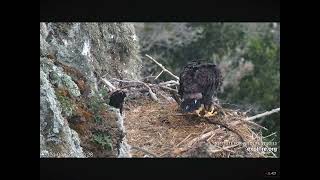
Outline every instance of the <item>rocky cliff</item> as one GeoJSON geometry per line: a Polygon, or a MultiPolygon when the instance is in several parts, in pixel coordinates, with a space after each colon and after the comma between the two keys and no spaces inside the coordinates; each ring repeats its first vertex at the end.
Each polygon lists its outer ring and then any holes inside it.
{"type": "Polygon", "coordinates": [[[125,144],[123,144],[123,121],[118,109],[113,108],[107,105],[107,97],[110,90],[99,80],[102,76],[107,78],[130,79],[138,79],[141,67],[141,61],[139,57],[139,49],[133,25],[129,23],[40,23],[40,157],[125,157],[125,144]]]}

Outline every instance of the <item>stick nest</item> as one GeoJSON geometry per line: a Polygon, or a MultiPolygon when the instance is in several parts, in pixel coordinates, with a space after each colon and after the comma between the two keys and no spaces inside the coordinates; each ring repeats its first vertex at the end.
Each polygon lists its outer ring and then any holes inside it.
{"type": "Polygon", "coordinates": [[[264,141],[262,135],[261,128],[246,122],[246,113],[235,110],[222,108],[219,110],[217,115],[208,119],[201,118],[194,115],[190,115],[180,114],[179,106],[170,96],[170,94],[160,89],[152,89],[160,97],[158,102],[153,100],[144,93],[132,91],[127,100],[125,106],[125,117],[124,124],[126,128],[126,136],[130,145],[134,147],[138,147],[146,151],[136,150],[138,148],[132,148],[132,157],[153,157],[144,151],[152,153],[156,157],[213,157],[217,158],[240,157],[248,157],[252,158],[267,157],[276,157],[273,153],[269,151],[258,150],[255,148],[267,148],[272,146],[264,141]]]}
{"type": "MultiPolygon", "coordinates": [[[[177,97],[177,85],[179,85],[179,78],[150,56],[145,55],[159,66],[163,70],[156,76],[155,81],[164,71],[172,76],[175,80],[155,84],[139,81],[133,81],[113,79],[114,82],[129,83],[125,87],[121,87],[129,90],[127,101],[125,105],[125,115],[124,122],[127,132],[126,136],[129,144],[132,146],[132,157],[168,157],[214,157],[218,158],[239,157],[248,157],[252,158],[265,157],[276,157],[271,148],[271,144],[265,142],[261,132],[261,128],[265,130],[267,129],[253,122],[254,119],[280,111],[280,108],[252,117],[248,118],[244,112],[220,107],[217,116],[206,118],[201,118],[197,116],[188,114],[181,114],[179,107],[180,100],[177,97]]],[[[110,86],[111,82],[104,80],[105,84],[111,89],[116,89],[110,86]]]]}

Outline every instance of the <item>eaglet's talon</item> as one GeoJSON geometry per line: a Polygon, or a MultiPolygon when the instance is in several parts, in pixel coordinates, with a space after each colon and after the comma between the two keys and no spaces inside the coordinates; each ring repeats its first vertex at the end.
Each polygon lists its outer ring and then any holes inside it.
{"type": "Polygon", "coordinates": [[[215,109],[214,105],[211,105],[209,108],[208,112],[207,110],[204,116],[205,117],[212,117],[216,115],[218,113],[215,109]]]}
{"type": "Polygon", "coordinates": [[[211,111],[207,112],[204,116],[205,117],[212,117],[216,115],[217,115],[218,112],[216,111],[211,111]]]}

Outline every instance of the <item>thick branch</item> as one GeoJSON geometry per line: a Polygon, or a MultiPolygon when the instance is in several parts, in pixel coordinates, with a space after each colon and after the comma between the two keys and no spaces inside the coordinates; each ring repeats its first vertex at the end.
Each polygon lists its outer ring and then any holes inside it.
{"type": "Polygon", "coordinates": [[[255,119],[270,115],[272,114],[280,111],[280,108],[275,108],[277,109],[274,109],[270,111],[265,112],[251,117],[246,118],[245,120],[247,121],[251,121],[255,119]]]}
{"type": "Polygon", "coordinates": [[[168,73],[169,74],[177,80],[179,80],[179,77],[175,75],[168,70],[161,64],[158,62],[153,58],[147,54],[146,55],[146,56],[159,66],[163,71],[168,73]]]}

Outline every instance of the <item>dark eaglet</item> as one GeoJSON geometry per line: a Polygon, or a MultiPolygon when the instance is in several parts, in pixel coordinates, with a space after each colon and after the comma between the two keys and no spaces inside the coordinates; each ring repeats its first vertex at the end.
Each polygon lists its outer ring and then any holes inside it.
{"type": "Polygon", "coordinates": [[[181,102],[180,107],[184,113],[195,113],[199,116],[209,117],[214,116],[217,112],[215,106],[218,103],[217,94],[222,84],[223,80],[220,69],[216,65],[212,63],[206,63],[198,61],[192,61],[185,66],[180,74],[180,84],[178,93],[181,98],[181,102]]]}

